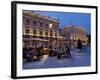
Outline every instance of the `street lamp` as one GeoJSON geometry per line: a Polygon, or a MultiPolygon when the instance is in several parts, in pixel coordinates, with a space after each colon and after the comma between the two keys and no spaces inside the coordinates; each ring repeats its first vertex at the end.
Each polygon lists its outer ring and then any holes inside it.
{"type": "Polygon", "coordinates": [[[75,46],[74,45],[74,38],[72,34],[71,36],[71,47],[75,46]]]}
{"type": "MultiPolygon", "coordinates": [[[[51,29],[53,24],[51,23],[49,23],[50,33],[50,37],[49,38],[51,37],[51,29]]],[[[50,47],[51,39],[50,38],[49,41],[50,39],[49,44],[50,47]]]]}
{"type": "Polygon", "coordinates": [[[50,30],[52,27],[52,23],[50,23],[49,26],[50,30]]]}

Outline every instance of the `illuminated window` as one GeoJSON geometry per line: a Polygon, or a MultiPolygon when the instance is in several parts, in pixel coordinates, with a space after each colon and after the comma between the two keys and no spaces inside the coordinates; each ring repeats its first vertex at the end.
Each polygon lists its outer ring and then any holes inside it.
{"type": "Polygon", "coordinates": [[[43,31],[40,30],[40,35],[43,35],[43,31]]]}
{"type": "Polygon", "coordinates": [[[35,34],[37,34],[37,30],[35,28],[33,31],[33,34],[37,35],[35,34]]]}
{"type": "Polygon", "coordinates": [[[48,32],[46,30],[45,35],[48,36],[48,32]]]}
{"type": "Polygon", "coordinates": [[[25,33],[28,34],[30,33],[30,30],[29,29],[25,29],[25,33]]]}

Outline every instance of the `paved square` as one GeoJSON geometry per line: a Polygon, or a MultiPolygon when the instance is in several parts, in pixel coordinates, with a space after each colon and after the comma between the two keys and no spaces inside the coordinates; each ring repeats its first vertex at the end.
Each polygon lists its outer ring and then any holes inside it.
{"type": "Polygon", "coordinates": [[[78,50],[75,48],[71,48],[71,52],[70,50],[72,57],[70,58],[64,58],[58,59],[55,57],[51,57],[47,55],[43,55],[43,58],[39,61],[32,61],[28,62],[24,61],[23,64],[23,69],[32,69],[47,68],[53,68],[68,67],[75,67],[90,66],[91,64],[91,54],[90,50],[91,52],[90,47],[83,47],[79,53],[78,50]]]}

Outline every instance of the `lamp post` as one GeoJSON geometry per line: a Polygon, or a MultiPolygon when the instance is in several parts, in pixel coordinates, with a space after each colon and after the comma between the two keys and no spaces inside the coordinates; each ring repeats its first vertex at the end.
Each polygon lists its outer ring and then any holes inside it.
{"type": "Polygon", "coordinates": [[[51,40],[50,36],[51,38],[51,33],[52,23],[49,24],[50,31],[50,35],[49,40],[50,40],[49,43],[49,47],[51,42],[51,40]]]}
{"type": "Polygon", "coordinates": [[[74,47],[74,38],[75,37],[71,36],[71,47],[74,47]]]}
{"type": "Polygon", "coordinates": [[[71,36],[71,48],[72,46],[72,40],[73,38],[71,34],[71,36]]]}

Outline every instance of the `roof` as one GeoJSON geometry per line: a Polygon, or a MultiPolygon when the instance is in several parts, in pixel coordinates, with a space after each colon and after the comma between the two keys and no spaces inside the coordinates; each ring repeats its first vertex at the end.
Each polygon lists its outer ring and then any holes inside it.
{"type": "Polygon", "coordinates": [[[37,14],[33,12],[34,13],[30,12],[29,13],[27,12],[23,12],[24,15],[32,17],[35,17],[47,20],[53,22],[59,23],[59,21],[50,17],[41,15],[39,14],[37,14]]]}
{"type": "Polygon", "coordinates": [[[75,25],[71,24],[72,25],[65,26],[64,29],[72,28],[81,30],[86,31],[85,29],[80,26],[75,25]]]}

